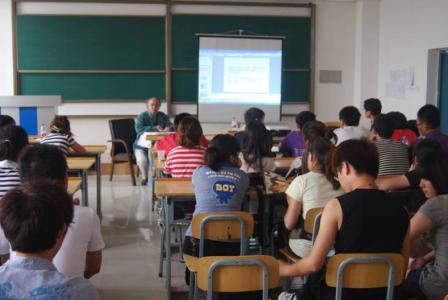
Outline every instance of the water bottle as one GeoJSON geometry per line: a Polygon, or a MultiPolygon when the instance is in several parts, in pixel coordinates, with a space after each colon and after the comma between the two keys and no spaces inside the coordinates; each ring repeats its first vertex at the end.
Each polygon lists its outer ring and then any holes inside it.
{"type": "Polygon", "coordinates": [[[46,126],[43,122],[40,127],[40,136],[41,138],[46,136],[47,135],[46,126]]]}
{"type": "Polygon", "coordinates": [[[231,128],[234,129],[238,129],[238,124],[235,117],[233,117],[231,123],[231,128]]]}

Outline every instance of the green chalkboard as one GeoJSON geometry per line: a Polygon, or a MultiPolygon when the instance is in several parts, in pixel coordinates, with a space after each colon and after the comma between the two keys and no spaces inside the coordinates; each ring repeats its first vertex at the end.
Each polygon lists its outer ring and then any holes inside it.
{"type": "Polygon", "coordinates": [[[64,100],[91,100],[112,99],[129,100],[146,99],[152,96],[156,96],[160,98],[164,98],[165,87],[163,74],[20,74],[21,95],[63,95],[64,100]]]}
{"type": "MultiPolygon", "coordinates": [[[[225,16],[183,15],[173,16],[172,28],[173,26],[172,43],[173,47],[172,58],[174,68],[198,68],[198,49],[199,45],[196,33],[224,33],[240,29],[260,35],[277,36],[284,36],[283,51],[283,69],[302,69],[299,71],[287,72],[283,78],[283,102],[304,102],[309,101],[309,81],[311,30],[310,17],[269,17],[225,16]]],[[[173,71],[173,101],[178,102],[182,101],[193,102],[197,101],[197,72],[173,71]]]]}

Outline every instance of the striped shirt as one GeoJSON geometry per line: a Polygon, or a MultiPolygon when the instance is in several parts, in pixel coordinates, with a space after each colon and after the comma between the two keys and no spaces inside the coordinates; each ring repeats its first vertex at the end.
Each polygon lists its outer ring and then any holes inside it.
{"type": "Polygon", "coordinates": [[[206,148],[202,146],[198,146],[191,148],[181,146],[177,146],[170,151],[166,159],[165,165],[164,172],[171,174],[171,176],[175,178],[179,178],[192,177],[193,172],[197,167],[205,164],[204,159],[205,152],[206,148]]]}
{"type": "Polygon", "coordinates": [[[402,175],[408,172],[409,167],[408,150],[406,145],[398,141],[390,139],[380,139],[376,141],[379,154],[379,176],[390,175],[402,175]]]}
{"type": "Polygon", "coordinates": [[[68,155],[69,151],[69,149],[75,142],[74,138],[70,135],[66,135],[58,133],[51,133],[41,139],[40,143],[43,144],[48,144],[53,145],[57,147],[64,152],[65,155],[68,155]]]}
{"type": "Polygon", "coordinates": [[[12,161],[6,160],[2,160],[4,161],[0,161],[0,199],[10,190],[15,188],[16,187],[21,185],[21,182],[17,163],[12,161]]]}

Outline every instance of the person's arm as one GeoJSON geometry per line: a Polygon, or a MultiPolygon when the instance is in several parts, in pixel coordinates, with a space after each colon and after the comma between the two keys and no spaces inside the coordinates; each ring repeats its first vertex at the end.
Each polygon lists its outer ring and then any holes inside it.
{"type": "Polygon", "coordinates": [[[287,198],[288,203],[288,207],[284,217],[284,220],[285,228],[289,230],[293,230],[294,229],[301,214],[302,202],[299,201],[293,198],[288,195],[287,198]]]}
{"type": "Polygon", "coordinates": [[[433,225],[431,220],[427,216],[420,212],[417,212],[412,218],[410,224],[410,229],[409,233],[411,244],[410,256],[414,258],[420,257],[426,255],[427,251],[421,247],[421,245],[417,239],[424,233],[430,230],[433,225]],[[417,243],[413,242],[417,241],[417,243]]]}
{"type": "Polygon", "coordinates": [[[410,187],[410,183],[405,175],[398,175],[400,176],[396,176],[388,178],[381,178],[377,179],[376,183],[377,183],[379,189],[385,191],[397,190],[406,188],[410,187]]]}
{"type": "Polygon", "coordinates": [[[92,277],[94,275],[100,272],[102,261],[102,250],[97,250],[99,251],[91,251],[86,253],[86,264],[84,273],[84,277],[88,279],[92,277]]]}
{"type": "Polygon", "coordinates": [[[76,142],[75,142],[71,145],[71,149],[72,148],[74,152],[82,153],[86,152],[86,150],[83,146],[76,142]]]}
{"type": "Polygon", "coordinates": [[[169,119],[169,118],[166,114],[162,114],[163,118],[162,117],[162,122],[161,127],[162,127],[164,131],[170,131],[174,129],[174,126],[169,119]]]}
{"type": "Polygon", "coordinates": [[[324,263],[328,253],[334,243],[338,229],[339,219],[342,219],[342,213],[341,208],[337,200],[334,199],[328,202],[323,211],[320,226],[319,232],[310,254],[293,264],[289,264],[283,261],[279,261],[279,270],[280,276],[303,276],[320,270],[324,263]]]}

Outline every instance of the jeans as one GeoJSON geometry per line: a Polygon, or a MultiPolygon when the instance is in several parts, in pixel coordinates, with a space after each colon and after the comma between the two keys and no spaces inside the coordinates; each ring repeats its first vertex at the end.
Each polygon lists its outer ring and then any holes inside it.
{"type": "Polygon", "coordinates": [[[427,298],[423,292],[420,287],[419,282],[420,275],[423,269],[423,266],[422,268],[410,271],[408,275],[402,286],[405,297],[417,297],[421,300],[426,300],[427,298]]]}
{"type": "Polygon", "coordinates": [[[143,179],[148,179],[148,174],[151,169],[152,165],[152,160],[149,149],[135,149],[134,153],[135,155],[137,164],[143,179]]]}

